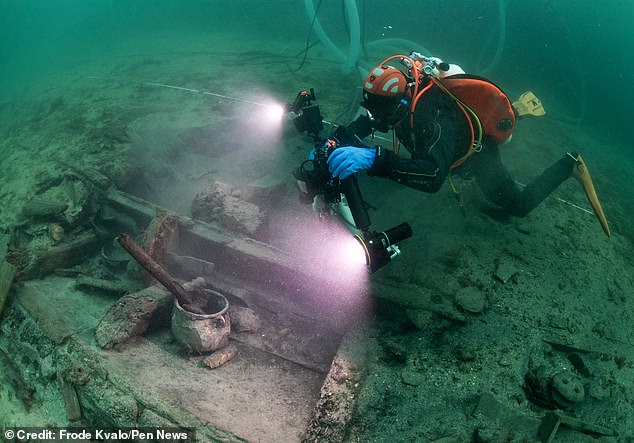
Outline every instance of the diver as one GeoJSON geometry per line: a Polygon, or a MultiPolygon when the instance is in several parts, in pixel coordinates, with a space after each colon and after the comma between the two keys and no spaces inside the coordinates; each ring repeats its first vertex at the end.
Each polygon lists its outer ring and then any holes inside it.
{"type": "Polygon", "coordinates": [[[447,178],[455,193],[450,174],[455,173],[468,178],[473,177],[488,200],[508,214],[518,217],[526,216],[563,182],[572,175],[581,183],[606,235],[610,236],[610,231],[583,158],[578,153],[566,152],[562,158],[520,190],[501,160],[501,146],[510,141],[517,119],[527,114],[541,115],[545,113],[540,101],[529,91],[512,104],[500,88],[484,78],[466,74],[459,66],[445,63],[440,59],[413,53],[408,56],[400,55],[391,57],[369,72],[363,84],[363,100],[361,105],[367,112],[348,125],[338,127],[332,137],[339,143],[327,159],[328,169],[334,177],[342,180],[364,169],[370,176],[383,177],[424,192],[436,193],[447,178]],[[387,149],[380,145],[369,147],[361,141],[376,131],[384,132],[394,131],[394,149],[387,149]],[[409,155],[398,154],[400,144],[408,151],[409,155]]]}

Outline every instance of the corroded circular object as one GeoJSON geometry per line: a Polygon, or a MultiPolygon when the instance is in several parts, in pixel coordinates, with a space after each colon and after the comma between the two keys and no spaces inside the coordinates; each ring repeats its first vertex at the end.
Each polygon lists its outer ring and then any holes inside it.
{"type": "Polygon", "coordinates": [[[553,394],[553,400],[561,406],[568,406],[568,403],[577,403],[583,401],[585,394],[585,390],[581,378],[572,373],[563,371],[565,372],[560,372],[554,375],[552,380],[553,394]]]}

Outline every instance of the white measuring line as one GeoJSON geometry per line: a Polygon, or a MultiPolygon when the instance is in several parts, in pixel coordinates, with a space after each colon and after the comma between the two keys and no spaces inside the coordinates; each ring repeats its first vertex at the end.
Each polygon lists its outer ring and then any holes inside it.
{"type": "Polygon", "coordinates": [[[592,215],[594,214],[594,212],[563,199],[558,197],[554,197],[561,202],[569,205],[575,208],[592,215]]]}
{"type": "Polygon", "coordinates": [[[220,94],[207,91],[194,89],[153,82],[142,82],[142,84],[150,86],[161,87],[171,89],[184,91],[194,93],[216,97],[238,102],[254,105],[261,106],[269,106],[265,104],[235,97],[228,96],[220,94]]]}
{"type": "MultiPolygon", "coordinates": [[[[269,106],[269,105],[240,98],[228,96],[208,91],[189,88],[177,86],[155,82],[134,82],[141,85],[165,88],[170,89],[188,92],[196,94],[206,95],[238,102],[259,106],[269,106]]],[[[91,79],[104,80],[112,80],[106,78],[95,76],[87,76],[91,79]]]]}

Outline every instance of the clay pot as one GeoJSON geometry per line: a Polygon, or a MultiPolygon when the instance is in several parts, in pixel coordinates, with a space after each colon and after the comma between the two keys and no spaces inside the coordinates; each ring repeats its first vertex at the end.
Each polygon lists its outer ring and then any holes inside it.
{"type": "Polygon", "coordinates": [[[192,313],[184,309],[176,300],[172,315],[172,331],[177,341],[183,345],[189,352],[206,353],[220,349],[227,345],[230,332],[230,320],[228,311],[229,303],[225,296],[215,291],[204,289],[199,289],[192,292],[198,306],[202,307],[205,314],[192,313]]]}

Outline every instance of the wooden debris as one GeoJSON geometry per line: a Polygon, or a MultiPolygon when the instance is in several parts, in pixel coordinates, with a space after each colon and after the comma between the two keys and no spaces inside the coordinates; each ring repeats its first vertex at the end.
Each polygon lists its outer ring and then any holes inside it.
{"type": "Polygon", "coordinates": [[[129,287],[121,285],[108,280],[107,280],[84,276],[80,276],[76,278],[75,287],[81,290],[95,291],[112,295],[120,296],[128,292],[129,292],[129,287]]]}
{"type": "Polygon", "coordinates": [[[46,200],[35,198],[25,203],[22,209],[22,214],[26,217],[54,217],[64,212],[68,208],[68,204],[64,202],[46,200]]]}
{"type": "Polygon", "coordinates": [[[164,211],[159,210],[157,216],[153,219],[148,228],[147,232],[150,237],[150,242],[147,247],[148,255],[160,264],[165,264],[165,255],[172,247],[174,243],[178,243],[178,219],[176,215],[170,214],[164,211]]]}
{"type": "Polygon", "coordinates": [[[583,421],[576,418],[559,413],[556,413],[560,419],[562,424],[571,429],[573,429],[584,433],[601,435],[610,436],[614,435],[614,431],[612,429],[597,425],[594,425],[583,421]]]}
{"type": "Polygon", "coordinates": [[[560,426],[564,426],[577,431],[590,434],[595,434],[607,436],[614,436],[614,430],[602,426],[594,425],[585,422],[576,418],[570,417],[557,412],[549,412],[543,418],[538,429],[538,438],[543,443],[549,443],[553,441],[560,426]]]}
{"type": "Polygon", "coordinates": [[[68,421],[72,423],[81,420],[81,408],[77,394],[72,384],[68,383],[60,373],[58,373],[57,378],[58,384],[63,397],[65,407],[68,421]]]}
{"type": "MultiPolygon", "coordinates": [[[[187,217],[178,216],[179,232],[178,251],[186,251],[190,254],[209,262],[213,262],[217,273],[227,273],[236,278],[241,278],[251,281],[257,276],[262,275],[276,276],[267,280],[267,285],[281,289],[290,293],[294,291],[300,292],[304,286],[306,270],[288,255],[266,244],[257,242],[240,236],[233,235],[210,224],[198,223],[187,217]]],[[[148,223],[156,216],[157,207],[136,197],[111,189],[106,196],[109,206],[114,210],[139,220],[139,224],[148,223]]]]}
{"type": "Polygon", "coordinates": [[[132,338],[138,336],[155,327],[162,326],[168,323],[173,303],[173,298],[168,292],[157,287],[150,287],[136,293],[123,296],[110,308],[97,327],[95,333],[97,342],[102,348],[109,349],[124,344],[132,338]]]}
{"type": "Polygon", "coordinates": [[[548,413],[543,418],[538,429],[538,437],[540,442],[545,443],[551,443],[555,437],[557,431],[561,423],[561,420],[557,414],[553,413],[548,413]]]}
{"type": "Polygon", "coordinates": [[[203,364],[212,369],[218,368],[234,358],[237,355],[238,351],[237,347],[233,344],[229,344],[223,348],[218,350],[214,352],[209,356],[203,359],[203,364]]]}
{"type": "Polygon", "coordinates": [[[89,257],[93,256],[98,249],[100,241],[93,231],[88,231],[78,235],[73,239],[52,247],[33,257],[27,267],[19,271],[18,274],[20,279],[30,279],[44,276],[49,274],[60,268],[68,268],[83,262],[89,257]]]}
{"type": "Polygon", "coordinates": [[[6,382],[12,387],[15,392],[17,397],[21,400],[27,412],[31,409],[35,401],[36,390],[27,381],[20,370],[6,352],[6,351],[0,348],[0,364],[4,369],[3,375],[6,382]]]}
{"type": "Polygon", "coordinates": [[[83,164],[76,166],[57,160],[54,162],[61,166],[69,169],[80,178],[96,186],[101,189],[108,189],[112,184],[112,180],[103,174],[98,170],[89,165],[83,164]]]}
{"type": "Polygon", "coordinates": [[[368,352],[366,338],[363,331],[359,332],[350,331],[344,338],[332,362],[330,370],[327,375],[321,389],[321,393],[302,443],[340,442],[344,440],[348,430],[360,384],[364,374],[368,352]]]}
{"type": "Polygon", "coordinates": [[[165,264],[171,270],[175,268],[178,274],[183,274],[184,278],[207,277],[212,276],[215,266],[213,263],[194,257],[177,255],[169,252],[165,254],[165,264]]]}
{"type": "MultiPolygon", "coordinates": [[[[448,320],[460,323],[467,322],[467,316],[458,310],[454,302],[447,297],[438,297],[436,292],[431,289],[418,286],[412,284],[387,282],[377,280],[372,282],[372,292],[376,297],[393,301],[397,300],[399,305],[412,310],[410,319],[416,325],[415,310],[432,312],[448,320]]],[[[419,326],[424,327],[424,323],[419,326]]]]}

